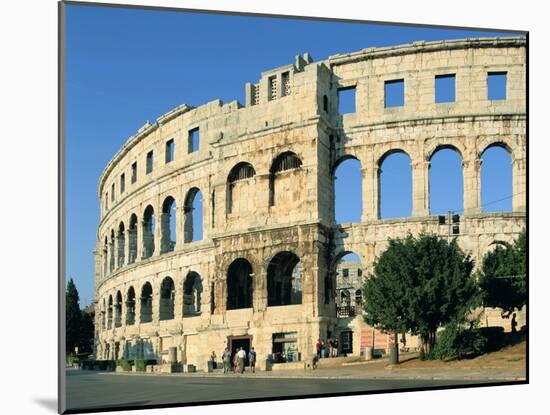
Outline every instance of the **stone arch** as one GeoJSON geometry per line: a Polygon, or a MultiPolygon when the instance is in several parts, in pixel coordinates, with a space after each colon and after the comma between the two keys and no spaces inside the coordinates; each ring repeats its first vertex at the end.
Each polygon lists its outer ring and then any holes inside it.
{"type": "Polygon", "coordinates": [[[464,159],[464,155],[468,153],[462,142],[457,140],[441,139],[435,139],[429,141],[425,147],[424,156],[426,161],[431,161],[432,158],[438,151],[446,149],[456,151],[462,160],[464,159]]]}
{"type": "Polygon", "coordinates": [[[109,295],[108,300],[107,307],[107,328],[108,330],[112,329],[113,317],[113,299],[112,295],[109,295]]]}
{"type": "Polygon", "coordinates": [[[114,229],[111,229],[110,236],[109,249],[110,247],[109,262],[109,272],[111,273],[114,271],[115,267],[115,234],[114,229]]]}
{"type": "MultiPolygon", "coordinates": [[[[303,165],[301,160],[293,151],[287,151],[280,154],[274,159],[270,168],[269,179],[269,205],[273,207],[276,203],[276,199],[280,198],[279,194],[284,194],[287,192],[291,192],[296,189],[295,177],[281,177],[281,173],[298,169],[303,165]]],[[[283,203],[286,207],[289,203],[283,203]]],[[[298,189],[297,194],[299,195],[300,191],[298,189]]]]}
{"type": "Polygon", "coordinates": [[[186,194],[184,206],[184,242],[186,243],[203,239],[203,220],[204,219],[203,212],[203,195],[199,188],[193,186],[186,194]]]}
{"type": "Polygon", "coordinates": [[[153,303],[153,292],[151,283],[145,282],[142,287],[141,291],[140,300],[140,323],[148,323],[152,322],[153,316],[153,311],[152,307],[153,303]]]}
{"type": "Polygon", "coordinates": [[[449,211],[462,212],[464,207],[464,189],[463,152],[453,144],[439,143],[429,154],[428,189],[428,205],[430,214],[447,214],[449,211]],[[441,200],[445,200],[444,205],[441,200]]]}
{"type": "Polygon", "coordinates": [[[489,149],[495,147],[499,147],[505,149],[509,154],[513,161],[517,158],[523,158],[517,154],[519,150],[516,147],[513,141],[510,137],[498,136],[491,136],[489,137],[485,137],[481,140],[477,142],[477,156],[480,160],[484,153],[489,149]]]}
{"type": "Polygon", "coordinates": [[[253,283],[252,279],[253,275],[253,270],[252,266],[248,260],[243,258],[237,258],[229,265],[227,273],[227,310],[239,309],[252,307],[253,301],[253,283]]]}
{"type": "Polygon", "coordinates": [[[227,213],[244,213],[254,208],[248,202],[249,200],[244,198],[241,194],[253,194],[253,183],[250,179],[254,178],[256,174],[253,166],[247,162],[240,162],[232,168],[227,177],[227,194],[226,209],[227,213]]]}
{"type": "Polygon", "coordinates": [[[122,294],[120,290],[118,290],[116,296],[116,298],[114,308],[114,325],[116,328],[121,327],[122,323],[122,311],[123,299],[122,294]]]}
{"type": "Polygon", "coordinates": [[[495,212],[512,211],[514,194],[514,183],[513,154],[510,147],[504,142],[499,141],[495,141],[486,146],[480,154],[481,167],[480,168],[480,176],[481,204],[482,212],[495,212]]]}
{"type": "Polygon", "coordinates": [[[160,288],[159,309],[159,320],[169,320],[174,319],[175,290],[175,285],[173,279],[168,276],[162,280],[160,288]]]}
{"type": "Polygon", "coordinates": [[[354,155],[350,154],[346,154],[335,161],[332,172],[333,196],[332,204],[335,223],[360,223],[362,214],[363,200],[362,188],[363,184],[362,171],[362,162],[354,155]],[[343,172],[339,180],[337,173],[338,171],[343,172]]]}
{"type": "Polygon", "coordinates": [[[136,298],[135,291],[133,287],[134,286],[130,286],[127,292],[125,305],[126,303],[126,325],[134,325],[135,323],[135,314],[136,298]]]}
{"type": "Polygon", "coordinates": [[[104,279],[107,275],[108,273],[108,236],[105,236],[103,250],[102,249],[103,255],[103,275],[104,279]]]}
{"type": "Polygon", "coordinates": [[[131,215],[129,222],[128,235],[128,264],[131,264],[135,262],[137,258],[137,244],[138,218],[135,213],[131,215]]]}
{"type": "Polygon", "coordinates": [[[155,244],[154,239],[156,222],[154,210],[152,206],[148,205],[144,210],[143,221],[143,257],[144,259],[148,258],[152,256],[155,250],[155,244]]]}
{"type": "Polygon", "coordinates": [[[162,205],[161,228],[161,253],[171,252],[174,250],[176,243],[176,232],[177,218],[175,213],[176,207],[176,200],[171,196],[166,196],[162,205]]]}
{"type": "Polygon", "coordinates": [[[183,316],[195,316],[201,314],[201,309],[203,286],[200,274],[194,271],[189,271],[183,283],[183,316]]]}
{"type": "Polygon", "coordinates": [[[273,256],[267,267],[267,278],[268,306],[278,306],[302,304],[302,272],[300,264],[300,257],[289,251],[282,251],[273,256]]]}
{"type": "Polygon", "coordinates": [[[351,293],[355,293],[357,289],[361,289],[363,281],[363,277],[364,261],[358,254],[350,250],[340,250],[334,257],[330,267],[330,273],[333,277],[334,291],[333,298],[336,298],[337,308],[337,312],[341,316],[346,317],[354,314],[354,305],[351,293]]]}
{"type": "Polygon", "coordinates": [[[412,213],[412,201],[413,197],[412,190],[412,159],[409,152],[399,146],[386,151],[377,159],[378,173],[378,211],[379,218],[390,218],[409,217],[412,213]],[[392,171],[385,174],[389,176],[389,179],[385,176],[383,166],[391,159],[395,166],[391,166],[396,169],[403,169],[405,172],[404,166],[408,164],[407,175],[397,174],[392,171]],[[403,154],[406,158],[401,160],[395,159],[403,154]],[[397,198],[398,202],[393,201],[397,198]],[[388,184],[391,180],[391,186],[388,184]],[[394,185],[399,182],[398,186],[394,185]]]}
{"type": "Polygon", "coordinates": [[[118,228],[117,237],[117,265],[119,268],[123,266],[124,266],[125,260],[125,247],[126,241],[125,230],[125,226],[123,221],[122,220],[119,224],[118,228]]]}

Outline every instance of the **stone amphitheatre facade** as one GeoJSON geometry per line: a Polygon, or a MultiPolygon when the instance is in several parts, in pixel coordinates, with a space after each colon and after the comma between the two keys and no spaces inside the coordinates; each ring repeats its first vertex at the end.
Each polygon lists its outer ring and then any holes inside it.
{"type": "Polygon", "coordinates": [[[426,232],[457,238],[463,250],[470,253],[478,266],[494,240],[512,241],[526,227],[526,39],[519,36],[415,43],[393,47],[371,48],[314,62],[308,54],[296,57],[295,63],[262,73],[258,84],[246,84],[246,103],[213,101],[194,109],[184,104],[139,129],[108,163],[98,183],[101,212],[95,255],[96,273],[96,358],[144,357],[168,360],[168,349],[176,347],[178,362],[204,368],[213,349],[219,355],[226,346],[255,347],[260,362],[276,351],[287,352],[289,360],[303,359],[315,352],[316,339],[339,335],[346,330],[354,331],[348,353],[363,353],[370,330],[358,317],[337,315],[336,266],[347,252],[357,253],[366,276],[377,256],[386,248],[388,239],[426,232]],[[443,148],[454,148],[462,158],[463,207],[456,230],[429,212],[429,172],[431,155],[443,148]],[[412,163],[412,216],[396,219],[380,219],[379,167],[386,156],[397,151],[407,153],[412,163]],[[483,213],[481,203],[481,155],[491,146],[504,147],[512,158],[512,212],[483,213]],[[362,177],[362,211],[360,223],[336,224],[334,174],[339,163],[350,158],[360,161],[362,177]],[[434,79],[441,75],[454,75],[456,100],[442,105],[434,101],[434,79]],[[398,80],[404,85],[404,106],[389,108],[384,105],[385,84],[398,80]],[[506,92],[505,99],[488,99],[488,75],[505,74],[506,92]],[[355,89],[355,113],[340,114],[338,100],[342,89],[355,89]]]}

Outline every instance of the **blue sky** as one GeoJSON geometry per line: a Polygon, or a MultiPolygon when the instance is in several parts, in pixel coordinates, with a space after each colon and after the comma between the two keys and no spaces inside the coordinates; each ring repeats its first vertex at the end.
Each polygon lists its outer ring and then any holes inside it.
{"type": "MultiPolygon", "coordinates": [[[[367,47],[392,45],[421,40],[436,40],[471,37],[504,36],[509,34],[351,23],[341,23],[260,17],[238,16],[67,5],[66,116],[66,192],[67,248],[66,255],[67,277],[73,277],[79,291],[82,306],[93,300],[95,235],[99,219],[98,180],[103,168],[125,141],[148,120],[153,121],[160,115],[183,103],[195,106],[217,99],[227,102],[237,99],[243,104],[245,82],[257,82],[262,71],[292,63],[294,56],[308,51],[316,61],[334,54],[356,51],[367,47]]],[[[410,181],[397,180],[407,175],[410,166],[400,153],[387,158],[383,170],[382,217],[401,216],[410,210],[410,204],[403,203],[403,196],[410,192],[410,181]]],[[[337,221],[342,222],[356,221],[359,193],[351,191],[360,179],[351,160],[337,169],[337,194],[346,194],[347,198],[337,201],[337,221]]],[[[484,203],[511,196],[511,190],[497,185],[504,182],[506,160],[495,148],[483,163],[484,173],[497,184],[481,192],[484,203]],[[496,167],[487,173],[492,162],[496,167]]],[[[437,182],[431,184],[442,189],[440,199],[433,202],[440,210],[461,209],[461,197],[445,194],[452,186],[446,184],[457,182],[456,171],[447,167],[456,165],[451,155],[444,154],[438,164],[437,182]]],[[[510,210],[511,199],[487,205],[493,210],[510,210]]]]}

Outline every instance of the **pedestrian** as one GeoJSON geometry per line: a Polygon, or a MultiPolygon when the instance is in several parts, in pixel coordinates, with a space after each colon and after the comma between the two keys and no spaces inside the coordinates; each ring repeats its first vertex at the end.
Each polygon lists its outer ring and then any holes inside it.
{"type": "Polygon", "coordinates": [[[236,351],[233,358],[233,369],[234,373],[237,373],[238,367],[238,362],[239,358],[238,357],[238,350],[236,350],[236,351]]]}
{"type": "Polygon", "coordinates": [[[328,343],[328,356],[329,358],[333,357],[333,342],[332,338],[329,338],[328,343]]]}
{"type": "Polygon", "coordinates": [[[321,342],[321,358],[325,358],[326,354],[326,344],[323,339],[321,342]]]}
{"type": "Polygon", "coordinates": [[[316,344],[316,348],[317,358],[320,358],[321,356],[321,352],[322,344],[321,339],[318,339],[318,342],[316,344]]]}
{"type": "Polygon", "coordinates": [[[225,348],[225,349],[222,355],[223,359],[223,363],[224,373],[226,373],[230,371],[231,369],[231,353],[228,348],[225,348]]]}
{"type": "Polygon", "coordinates": [[[338,355],[338,351],[339,343],[337,338],[335,338],[333,342],[333,345],[334,357],[337,357],[338,355]]]}
{"type": "Polygon", "coordinates": [[[255,372],[256,352],[254,351],[254,347],[252,347],[248,355],[249,362],[251,369],[252,373],[256,373],[255,372]]]}
{"type": "Polygon", "coordinates": [[[244,373],[244,367],[245,363],[246,353],[242,347],[241,347],[237,353],[238,361],[238,369],[240,374],[244,373]]]}
{"type": "Polygon", "coordinates": [[[212,351],[210,358],[210,360],[212,363],[212,365],[213,369],[217,369],[216,362],[217,357],[215,353],[215,351],[212,351]]]}

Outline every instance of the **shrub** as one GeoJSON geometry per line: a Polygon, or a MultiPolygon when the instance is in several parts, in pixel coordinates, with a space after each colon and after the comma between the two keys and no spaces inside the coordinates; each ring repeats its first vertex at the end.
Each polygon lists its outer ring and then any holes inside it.
{"type": "Polygon", "coordinates": [[[133,361],[125,359],[121,359],[116,361],[116,366],[121,367],[125,371],[131,371],[132,367],[133,361]]]}
{"type": "Polygon", "coordinates": [[[145,371],[146,366],[149,365],[155,365],[157,364],[157,360],[155,359],[146,359],[148,360],[141,359],[137,359],[133,362],[135,362],[136,371],[145,371]]]}
{"type": "Polygon", "coordinates": [[[453,324],[437,334],[436,344],[433,353],[433,358],[439,359],[452,358],[456,358],[460,359],[466,357],[478,355],[484,352],[487,344],[487,340],[478,329],[467,329],[453,324]]]}
{"type": "Polygon", "coordinates": [[[506,343],[506,336],[504,332],[504,327],[484,327],[479,329],[482,336],[486,339],[486,346],[485,350],[489,352],[498,350],[503,347],[506,343]]]}

